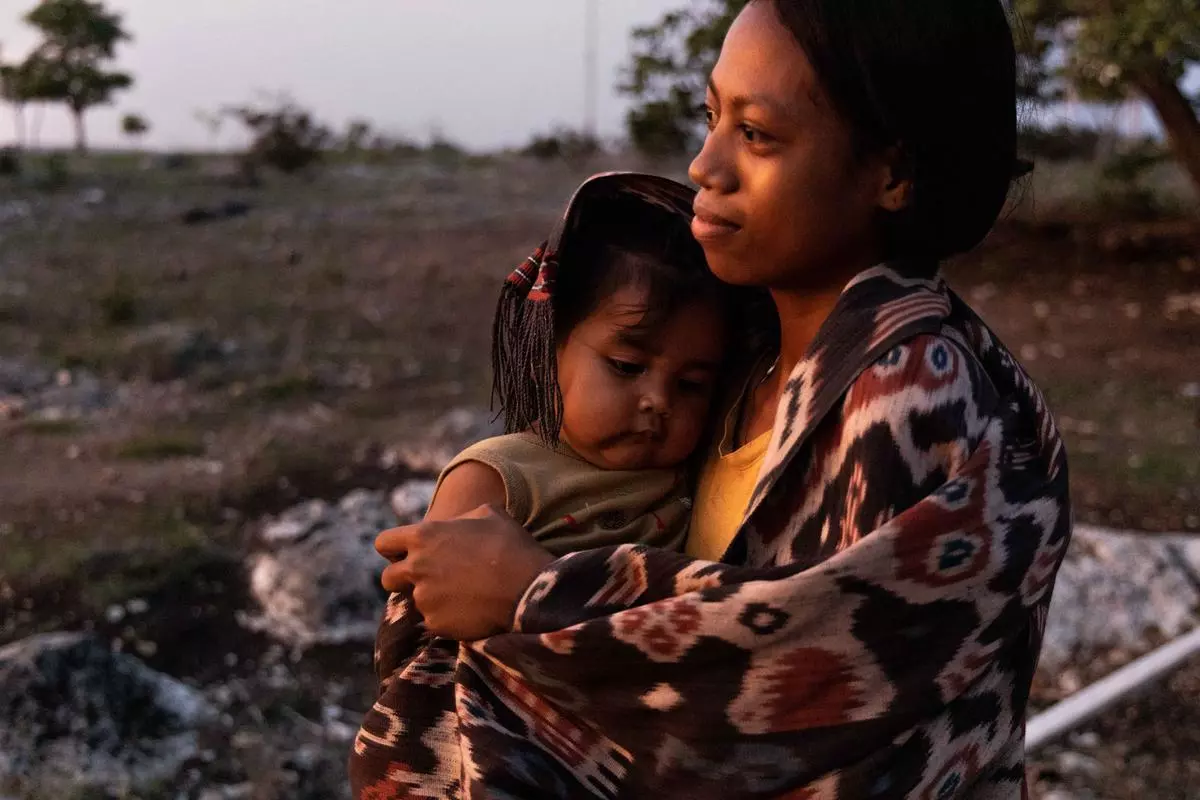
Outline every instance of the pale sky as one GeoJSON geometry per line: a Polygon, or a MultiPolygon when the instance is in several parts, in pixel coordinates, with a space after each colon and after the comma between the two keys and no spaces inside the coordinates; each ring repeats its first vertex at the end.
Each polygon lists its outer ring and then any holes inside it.
{"type": "MultiPolygon", "coordinates": [[[[162,148],[206,146],[210,136],[194,112],[255,100],[261,92],[286,91],[338,129],[355,116],[371,120],[381,130],[425,140],[436,127],[450,138],[478,150],[526,143],[532,134],[560,123],[579,128],[583,120],[585,0],[143,0],[107,0],[106,6],[122,13],[134,40],[119,51],[118,62],[136,81],[134,88],[117,96],[116,105],[89,114],[89,136],[96,146],[122,144],[118,123],[121,113],[141,112],[153,126],[145,146],[162,148]]],[[[620,67],[627,63],[630,29],[687,4],[686,0],[596,0],[599,8],[599,78],[598,117],[601,135],[620,135],[626,102],[613,91],[620,67]]],[[[20,19],[36,0],[0,0],[0,56],[9,61],[24,55],[37,37],[20,19]]],[[[40,142],[47,145],[70,143],[71,127],[64,108],[45,109],[40,142]]],[[[13,137],[11,113],[0,108],[0,145],[13,137]]],[[[230,142],[234,127],[227,125],[221,139],[230,142]]]]}
{"type": "MultiPolygon", "coordinates": [[[[208,147],[215,143],[195,112],[259,100],[264,93],[286,92],[339,130],[352,118],[369,119],[380,131],[426,141],[435,129],[474,150],[524,145],[535,134],[558,124],[579,128],[584,120],[585,0],[107,0],[106,6],[122,13],[134,40],[119,50],[118,65],[135,76],[134,89],[118,95],[115,105],[94,110],[89,116],[89,138],[96,146],[123,145],[118,119],[126,111],[145,115],[153,128],[143,145],[158,149],[208,147]]],[[[594,0],[599,8],[598,119],[602,136],[621,136],[626,100],[613,91],[621,68],[628,63],[631,27],[658,20],[664,12],[686,6],[689,0],[594,0]]],[[[1131,132],[1157,129],[1154,118],[1136,105],[1122,110],[1069,107],[1041,112],[1046,122],[1062,117],[1087,124],[1112,124],[1131,132]]],[[[19,20],[37,0],[0,0],[0,57],[10,61],[25,56],[37,35],[19,20]]],[[[50,106],[41,113],[40,145],[70,144],[71,124],[64,108],[50,106]]],[[[0,107],[0,147],[13,138],[12,114],[0,107]]],[[[227,122],[215,145],[237,145],[237,127],[227,122]]],[[[1200,69],[1190,83],[1200,87],[1200,69]]]]}

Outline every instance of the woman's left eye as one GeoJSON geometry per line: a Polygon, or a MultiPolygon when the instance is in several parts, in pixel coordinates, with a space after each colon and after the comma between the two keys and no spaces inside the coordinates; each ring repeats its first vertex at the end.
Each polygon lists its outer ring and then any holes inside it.
{"type": "Polygon", "coordinates": [[[608,361],[611,368],[620,375],[630,377],[641,375],[645,370],[644,366],[634,363],[610,358],[608,361]]]}
{"type": "Polygon", "coordinates": [[[708,391],[709,386],[706,382],[691,380],[681,380],[679,383],[680,390],[689,394],[703,394],[708,391]]]}

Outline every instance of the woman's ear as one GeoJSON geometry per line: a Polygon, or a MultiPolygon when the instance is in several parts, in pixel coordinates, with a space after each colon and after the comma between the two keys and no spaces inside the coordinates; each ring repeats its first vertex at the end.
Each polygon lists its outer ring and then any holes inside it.
{"type": "Polygon", "coordinates": [[[884,175],[877,200],[877,205],[885,211],[898,212],[908,208],[911,203],[914,185],[914,168],[910,159],[900,145],[893,145],[884,152],[884,175]]]}

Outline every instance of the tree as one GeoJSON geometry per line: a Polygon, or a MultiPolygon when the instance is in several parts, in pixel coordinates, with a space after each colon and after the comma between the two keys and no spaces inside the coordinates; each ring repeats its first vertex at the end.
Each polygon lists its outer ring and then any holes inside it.
{"type": "Polygon", "coordinates": [[[204,109],[198,109],[193,112],[193,117],[209,132],[210,147],[215,150],[217,140],[227,116],[226,110],[209,111],[204,109]]]}
{"type": "Polygon", "coordinates": [[[367,120],[355,119],[350,121],[342,138],[341,147],[346,153],[358,153],[365,149],[372,136],[372,130],[371,125],[367,120]]]}
{"type": "MultiPolygon", "coordinates": [[[[23,147],[29,138],[25,118],[25,110],[30,104],[50,99],[55,91],[55,80],[51,66],[39,53],[35,52],[19,63],[0,66],[0,96],[13,107],[17,147],[23,147]]],[[[39,116],[35,110],[32,143],[36,147],[39,116]]]]}
{"type": "MultiPolygon", "coordinates": [[[[1053,103],[1069,95],[1102,102],[1116,102],[1136,97],[1147,101],[1159,117],[1173,151],[1200,191],[1200,121],[1196,120],[1200,97],[1188,98],[1181,87],[1186,71],[1200,66],[1200,0],[1010,0],[1015,13],[1016,39],[1022,53],[1020,90],[1023,96],[1053,103]]],[[[668,13],[656,25],[634,30],[633,60],[619,88],[637,101],[627,116],[627,128],[634,145],[655,154],[687,152],[697,145],[702,129],[694,111],[704,98],[704,86],[731,23],[748,0],[704,0],[685,10],[668,13]]]]}
{"type": "Polygon", "coordinates": [[[1041,69],[1040,97],[1051,101],[1068,94],[1099,102],[1114,102],[1135,98],[1144,99],[1157,114],[1175,155],[1200,191],[1200,120],[1196,117],[1200,98],[1188,98],[1181,85],[1188,69],[1200,66],[1200,0],[1015,0],[1016,9],[1029,34],[1019,38],[1024,50],[1041,69]]]}
{"type": "Polygon", "coordinates": [[[20,64],[5,64],[0,60],[0,98],[11,105],[14,117],[14,129],[15,143],[18,150],[23,149],[25,141],[25,127],[24,111],[28,101],[26,94],[26,88],[20,64]]]}
{"type": "Polygon", "coordinates": [[[746,4],[748,0],[703,0],[686,9],[667,13],[657,25],[638,28],[633,31],[633,62],[626,71],[618,90],[637,99],[637,104],[627,112],[626,123],[631,140],[638,149],[653,155],[671,155],[691,151],[698,143],[703,129],[699,112],[705,96],[708,76],[716,62],[722,42],[733,20],[746,4]]]}
{"type": "Polygon", "coordinates": [[[39,82],[39,98],[65,104],[71,112],[75,126],[77,151],[84,152],[87,148],[85,114],[92,107],[109,103],[114,93],[132,85],[132,77],[120,71],[106,71],[105,64],[114,58],[117,44],[130,38],[122,26],[120,14],[106,11],[102,3],[89,0],[43,0],[40,4],[26,15],[26,21],[41,32],[44,41],[35,49],[33,56],[45,67],[44,80],[39,82]]]}
{"type": "Polygon", "coordinates": [[[121,125],[122,133],[134,141],[137,142],[149,132],[150,126],[147,120],[139,114],[133,113],[126,113],[121,120],[121,125]]]}

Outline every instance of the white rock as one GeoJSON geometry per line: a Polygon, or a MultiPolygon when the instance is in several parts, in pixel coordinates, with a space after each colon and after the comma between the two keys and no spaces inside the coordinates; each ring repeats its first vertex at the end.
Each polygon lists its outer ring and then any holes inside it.
{"type": "Polygon", "coordinates": [[[134,598],[126,602],[125,607],[129,614],[134,615],[138,615],[145,614],[149,609],[149,603],[145,600],[141,598],[134,598]]]}
{"type": "Polygon", "coordinates": [[[405,464],[412,472],[439,473],[452,458],[468,446],[486,438],[503,433],[503,421],[494,419],[493,413],[484,409],[459,408],[449,412],[433,423],[423,435],[413,437],[391,449],[384,457],[385,462],[405,464]]]}
{"type": "Polygon", "coordinates": [[[1196,583],[1200,572],[1200,540],[1187,537],[1127,533],[1077,525],[1072,542],[1057,578],[1039,668],[1051,674],[1062,672],[1068,665],[1082,663],[1116,650],[1136,657],[1152,648],[1156,640],[1171,639],[1200,624],[1200,589],[1196,583]]]}
{"type": "MultiPolygon", "coordinates": [[[[380,531],[396,526],[401,521],[389,506],[384,493],[359,490],[346,495],[335,507],[316,500],[291,509],[263,528],[263,538],[266,548],[249,559],[250,591],[261,610],[241,617],[243,624],[298,649],[321,643],[333,644],[354,641],[370,641],[374,637],[386,596],[378,582],[386,562],[374,551],[374,542],[380,531]]],[[[419,487],[399,489],[414,508],[429,490],[419,487]]]]}
{"type": "Polygon", "coordinates": [[[48,796],[79,796],[100,791],[129,797],[174,777],[183,764],[199,752],[197,729],[216,720],[216,709],[195,689],[154,671],[131,656],[114,653],[87,634],[59,633],[31,637],[0,649],[0,786],[23,782],[48,796]]]}
{"type": "Polygon", "coordinates": [[[423,518],[431,503],[436,485],[436,481],[430,480],[414,480],[400,486],[391,495],[390,504],[401,525],[418,521],[423,518]]]}

